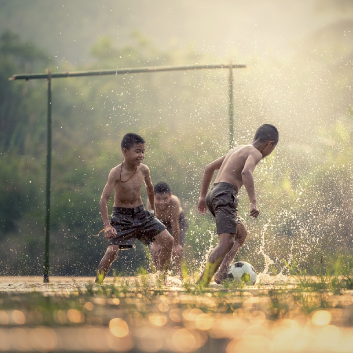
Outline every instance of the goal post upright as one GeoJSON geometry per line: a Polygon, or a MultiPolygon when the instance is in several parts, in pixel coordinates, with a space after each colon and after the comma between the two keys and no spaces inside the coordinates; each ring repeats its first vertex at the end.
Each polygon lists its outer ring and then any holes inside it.
{"type": "Polygon", "coordinates": [[[229,70],[228,88],[229,90],[229,149],[233,148],[234,146],[234,103],[233,86],[233,82],[234,82],[232,65],[230,63],[229,70]]]}
{"type": "Polygon", "coordinates": [[[44,283],[49,283],[49,270],[50,262],[49,264],[50,236],[51,198],[51,170],[52,148],[52,91],[51,84],[52,78],[50,69],[47,70],[48,75],[47,79],[48,83],[47,117],[47,151],[46,174],[46,204],[45,227],[45,237],[44,256],[43,275],[43,279],[44,283]]]}

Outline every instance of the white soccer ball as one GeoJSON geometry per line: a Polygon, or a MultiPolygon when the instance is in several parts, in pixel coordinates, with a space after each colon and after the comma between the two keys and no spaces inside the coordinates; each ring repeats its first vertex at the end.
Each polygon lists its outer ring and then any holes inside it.
{"type": "Polygon", "coordinates": [[[231,265],[228,271],[228,276],[227,274],[228,279],[234,280],[238,282],[242,281],[249,285],[254,285],[256,281],[257,276],[256,272],[254,268],[251,264],[248,263],[243,261],[238,261],[240,262],[236,262],[231,265]]]}

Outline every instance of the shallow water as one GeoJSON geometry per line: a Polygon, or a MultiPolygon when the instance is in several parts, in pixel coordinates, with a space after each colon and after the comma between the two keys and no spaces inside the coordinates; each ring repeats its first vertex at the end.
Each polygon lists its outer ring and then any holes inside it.
{"type": "Polygon", "coordinates": [[[156,274],[136,277],[116,278],[107,277],[103,286],[93,284],[94,277],[52,277],[50,284],[43,284],[41,277],[0,277],[0,351],[57,352],[104,352],[117,351],[168,352],[315,352],[351,352],[353,345],[353,291],[344,290],[339,296],[327,290],[313,291],[302,289],[296,277],[260,275],[258,284],[254,286],[236,287],[211,284],[210,288],[203,290],[197,289],[191,284],[182,284],[178,278],[169,277],[165,285],[156,274]]]}
{"type": "MultiPolygon", "coordinates": [[[[50,277],[50,283],[43,283],[43,278],[38,276],[0,276],[0,292],[30,292],[34,291],[41,292],[69,292],[77,290],[77,287],[84,291],[88,283],[94,283],[95,277],[70,277],[56,276],[50,277]]],[[[295,278],[281,274],[274,276],[264,273],[257,274],[257,280],[256,284],[260,284],[265,286],[274,285],[279,285],[285,283],[295,283],[295,278]]],[[[157,285],[159,280],[157,276],[150,274],[145,276],[131,277],[108,277],[104,280],[104,284],[112,284],[118,282],[126,281],[133,287],[135,286],[137,278],[145,277],[149,285],[157,285]]],[[[175,290],[182,290],[183,288],[182,282],[178,277],[168,276],[167,281],[164,285],[164,289],[175,290]]],[[[209,287],[221,289],[223,287],[214,282],[209,287]]],[[[248,285],[247,289],[250,290],[256,287],[248,285]]]]}

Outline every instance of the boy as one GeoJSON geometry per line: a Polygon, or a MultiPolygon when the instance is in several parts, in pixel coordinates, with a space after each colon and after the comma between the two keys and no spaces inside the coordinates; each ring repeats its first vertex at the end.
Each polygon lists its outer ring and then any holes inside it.
{"type": "MultiPolygon", "coordinates": [[[[188,223],[183,211],[179,198],[175,195],[172,194],[170,186],[165,182],[159,182],[154,187],[156,217],[166,226],[168,231],[174,237],[174,245],[172,255],[174,259],[176,270],[178,275],[181,275],[181,262],[183,255],[183,247],[185,243],[186,233],[188,227],[188,223]]],[[[147,202],[147,209],[150,209],[150,204],[147,202]]]]}
{"type": "Polygon", "coordinates": [[[113,262],[117,257],[119,249],[132,247],[136,238],[147,245],[152,244],[150,250],[157,270],[166,272],[169,266],[173,244],[173,238],[166,229],[166,227],[149,212],[144,209],[141,196],[141,187],[144,182],[152,211],[155,207],[153,185],[151,180],[149,168],[143,162],[145,151],[145,140],[140,136],[133,133],[128,133],[122,138],[121,147],[124,158],[123,162],[111,170],[100,200],[100,209],[105,230],[104,231],[105,238],[109,240],[109,244],[107,248],[106,252],[99,265],[96,281],[101,283],[109,270],[113,262]],[[107,202],[114,188],[114,198],[113,213],[109,222],[107,202]]]}
{"type": "Polygon", "coordinates": [[[267,124],[263,124],[256,132],[252,145],[240,146],[231,150],[225,155],[206,166],[201,184],[201,190],[198,205],[198,210],[201,214],[205,214],[207,207],[216,219],[216,224],[218,236],[218,244],[211,254],[204,270],[198,282],[203,286],[208,285],[218,268],[219,270],[215,277],[216,284],[226,279],[228,267],[233,260],[237,252],[244,242],[247,236],[246,229],[237,218],[237,194],[242,185],[245,186],[250,202],[250,216],[257,218],[259,213],[256,203],[253,175],[253,172],[258,162],[270,154],[275,148],[278,142],[279,137],[277,129],[273,125],[267,124]],[[212,189],[207,193],[214,171],[220,169],[217,175],[212,189]]]}

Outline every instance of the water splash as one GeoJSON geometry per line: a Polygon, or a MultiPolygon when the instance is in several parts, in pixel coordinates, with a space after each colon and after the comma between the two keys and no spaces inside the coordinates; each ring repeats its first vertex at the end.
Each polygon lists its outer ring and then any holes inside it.
{"type": "Polygon", "coordinates": [[[275,260],[274,262],[270,257],[270,256],[265,253],[265,235],[267,231],[268,227],[272,226],[274,225],[270,224],[271,220],[269,220],[263,227],[261,231],[261,242],[260,247],[258,253],[259,254],[263,255],[265,264],[265,268],[262,272],[258,274],[258,281],[260,281],[263,283],[267,283],[272,282],[271,276],[270,276],[269,272],[270,266],[275,264],[275,260]]]}

